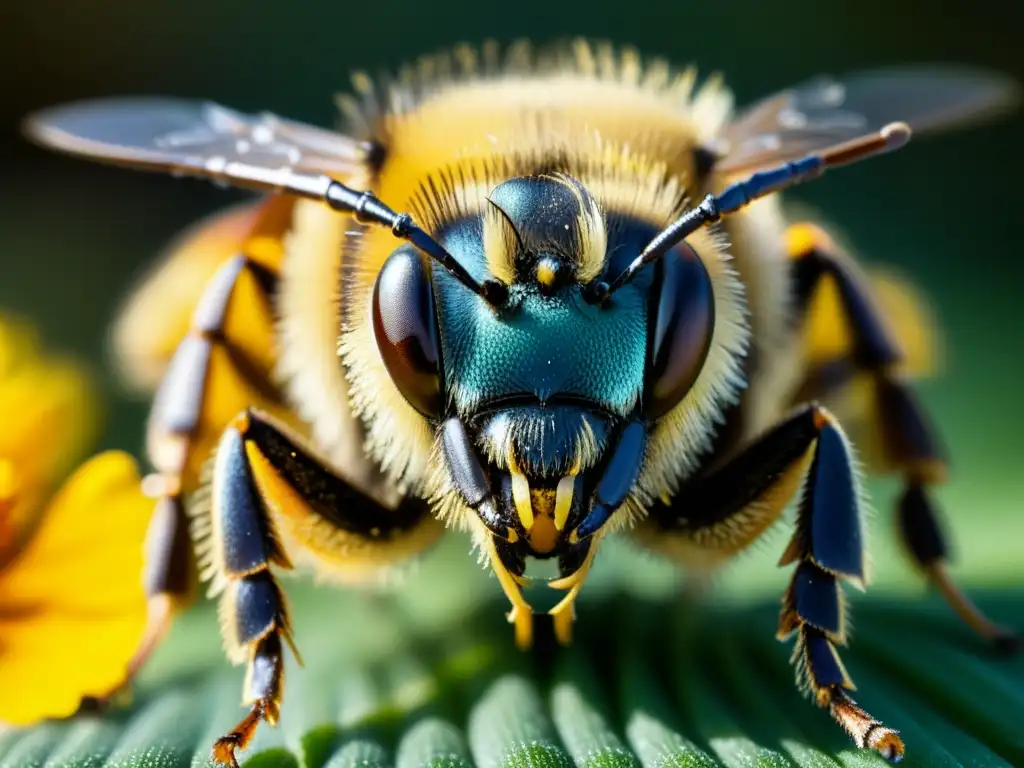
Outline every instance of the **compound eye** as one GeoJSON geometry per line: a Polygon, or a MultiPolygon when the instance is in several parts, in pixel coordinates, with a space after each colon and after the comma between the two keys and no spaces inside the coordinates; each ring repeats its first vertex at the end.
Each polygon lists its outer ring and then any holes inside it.
{"type": "Polygon", "coordinates": [[[433,419],[440,417],[442,396],[440,354],[434,301],[429,273],[417,251],[409,247],[394,251],[378,274],[373,291],[372,314],[374,334],[385,365],[393,381],[407,401],[424,416],[433,419]]]}
{"type": "Polygon", "coordinates": [[[645,404],[646,416],[652,421],[662,417],[678,404],[694,384],[708,355],[715,319],[715,309],[712,282],[705,265],[693,249],[684,242],[669,251],[660,261],[654,289],[657,302],[651,313],[650,341],[645,404]]]}

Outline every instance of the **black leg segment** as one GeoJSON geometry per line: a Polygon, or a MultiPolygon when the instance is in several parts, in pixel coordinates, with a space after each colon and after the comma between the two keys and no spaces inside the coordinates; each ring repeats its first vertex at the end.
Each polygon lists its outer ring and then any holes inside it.
{"type": "Polygon", "coordinates": [[[240,578],[268,568],[272,562],[287,568],[290,564],[273,537],[265,506],[253,479],[242,433],[234,426],[225,431],[218,448],[211,489],[212,499],[211,517],[217,572],[224,579],[240,578]]]}
{"type": "Polygon", "coordinates": [[[817,411],[814,405],[805,405],[795,410],[791,415],[716,469],[697,476],[683,485],[671,499],[656,501],[648,507],[650,524],[658,537],[679,536],[705,548],[713,548],[729,555],[750,543],[775,521],[797,490],[810,462],[810,452],[819,433],[817,411]]]}
{"type": "Polygon", "coordinates": [[[839,424],[825,409],[815,404],[801,406],[791,416],[717,468],[688,482],[668,503],[655,504],[649,511],[662,536],[681,536],[698,545],[730,553],[746,546],[779,518],[783,509],[804,482],[794,533],[780,563],[797,565],[782,606],[778,635],[781,640],[797,634],[793,657],[799,685],[820,706],[827,709],[859,746],[869,746],[894,761],[902,755],[903,745],[895,731],[888,729],[857,706],[845,691],[854,687],[838,655],[837,647],[846,643],[846,612],[840,583],[845,580],[863,588],[866,578],[861,494],[851,451],[839,424]]]}
{"type": "Polygon", "coordinates": [[[243,703],[252,707],[248,715],[214,746],[214,759],[222,764],[235,765],[234,749],[245,748],[261,719],[275,726],[279,716],[283,689],[283,643],[295,652],[284,594],[273,576],[271,566],[292,568],[281,542],[293,542],[315,556],[325,569],[362,558],[375,566],[433,543],[442,527],[430,515],[427,503],[410,497],[391,510],[356,489],[317,460],[301,442],[263,414],[247,410],[224,431],[217,449],[206,517],[197,519],[197,549],[205,578],[211,581],[211,593],[220,594],[220,622],[225,645],[232,662],[248,664],[243,703]]]}
{"type": "Polygon", "coordinates": [[[156,472],[144,481],[144,491],[156,500],[147,538],[143,581],[149,600],[149,615],[142,639],[129,663],[127,680],[136,674],[165,635],[176,612],[195,597],[194,561],[184,497],[197,488],[200,470],[224,424],[210,422],[210,389],[232,390],[241,407],[252,395],[279,403],[280,396],[270,382],[273,324],[271,296],[276,287],[276,274],[241,254],[226,261],[207,285],[193,315],[189,334],[180,342],[154,399],[147,430],[147,454],[156,472]]]}
{"type": "Polygon", "coordinates": [[[316,517],[336,530],[360,537],[382,541],[398,538],[420,525],[430,512],[428,503],[414,497],[405,497],[395,509],[388,509],[328,469],[295,438],[287,434],[262,414],[250,410],[244,439],[259,455],[262,461],[254,462],[257,481],[268,495],[273,484],[270,478],[280,479],[303,502],[316,517]]]}
{"type": "Polygon", "coordinates": [[[842,593],[837,578],[832,574],[825,571],[810,561],[805,561],[798,565],[784,603],[782,623],[779,635],[785,637],[799,627],[799,622],[793,622],[798,618],[822,633],[833,642],[843,644],[846,638],[845,625],[845,607],[842,593]]]}
{"type": "Polygon", "coordinates": [[[898,371],[905,356],[887,329],[866,285],[826,233],[810,224],[792,225],[790,243],[797,320],[804,320],[812,297],[825,278],[835,281],[853,346],[844,357],[822,363],[801,389],[801,395],[824,397],[849,383],[854,376],[867,374],[871,378],[872,396],[871,428],[878,444],[876,461],[881,471],[900,472],[905,478],[905,490],[896,509],[897,531],[910,557],[958,615],[977,633],[993,642],[998,649],[1009,650],[1020,644],[1014,633],[991,622],[952,581],[947,569],[949,551],[938,513],[927,492],[928,485],[944,482],[947,472],[947,453],[914,393],[898,371]]]}
{"type": "Polygon", "coordinates": [[[990,621],[957,586],[948,572],[949,548],[940,523],[940,518],[926,487],[921,483],[910,480],[898,504],[897,511],[897,528],[905,547],[913,560],[964,623],[981,636],[990,640],[997,651],[1003,653],[1011,653],[1020,649],[1021,635],[990,621]]]}
{"type": "Polygon", "coordinates": [[[865,544],[858,485],[850,451],[838,426],[819,413],[815,415],[821,422],[817,445],[799,509],[797,533],[804,541],[795,540],[788,555],[794,559],[797,555],[793,547],[797,547],[824,571],[837,575],[863,586],[866,581],[864,548],[865,544]]]}
{"type": "Polygon", "coordinates": [[[834,279],[852,336],[853,348],[850,352],[852,358],[859,368],[872,370],[893,365],[901,361],[902,353],[883,323],[863,282],[854,273],[850,264],[818,247],[813,247],[799,254],[792,254],[792,276],[796,317],[800,318],[804,316],[815,290],[825,277],[834,279]]]}

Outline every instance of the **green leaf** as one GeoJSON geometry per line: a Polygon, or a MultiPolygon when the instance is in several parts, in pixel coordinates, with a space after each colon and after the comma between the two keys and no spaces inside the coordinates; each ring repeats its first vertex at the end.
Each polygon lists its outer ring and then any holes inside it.
{"type": "MultiPolygon", "coordinates": [[[[580,601],[574,646],[565,650],[543,643],[534,655],[516,652],[496,581],[480,570],[455,542],[426,560],[409,583],[388,595],[343,593],[297,581],[285,582],[293,607],[296,639],[307,665],[300,667],[288,658],[282,719],[276,730],[262,725],[242,760],[247,767],[344,768],[706,768],[713,765],[879,768],[885,764],[877,754],[856,749],[826,714],[796,693],[788,646],[773,639],[781,580],[738,575],[700,604],[678,598],[676,573],[613,547],[600,559],[580,601]]],[[[904,736],[907,766],[979,766],[989,768],[1024,765],[1024,658],[997,659],[937,598],[910,593],[908,584],[890,580],[885,588],[851,596],[856,632],[842,656],[858,687],[857,701],[904,736]]],[[[33,729],[0,731],[0,768],[209,766],[209,746],[245,713],[239,705],[243,670],[230,668],[222,657],[214,606],[204,603],[181,617],[137,684],[134,704],[124,711],[43,724],[33,729]]],[[[996,620],[1019,625],[1024,589],[1004,587],[980,594],[979,602],[996,620]]],[[[738,567],[764,569],[755,556],[738,567]]]]}

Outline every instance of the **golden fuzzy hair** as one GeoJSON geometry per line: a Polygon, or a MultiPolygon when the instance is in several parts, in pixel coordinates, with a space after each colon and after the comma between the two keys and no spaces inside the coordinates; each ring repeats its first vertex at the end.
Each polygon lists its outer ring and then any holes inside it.
{"type": "MultiPolygon", "coordinates": [[[[391,79],[373,81],[361,74],[354,77],[356,95],[337,99],[351,134],[380,141],[385,153],[380,167],[358,181],[396,210],[409,210],[428,231],[464,215],[482,215],[496,253],[508,253],[508,233],[486,200],[493,187],[517,175],[565,173],[582,182],[602,210],[635,216],[660,227],[674,219],[696,193],[693,149],[717,135],[731,115],[732,95],[713,77],[698,88],[694,69],[674,70],[660,60],[643,61],[634,50],[576,42],[544,50],[513,44],[502,57],[493,44],[423,59],[391,79]]],[[[291,391],[304,414],[319,414],[313,421],[351,422],[353,414],[365,425],[360,447],[397,490],[425,495],[460,520],[466,511],[455,498],[428,422],[405,401],[384,367],[373,334],[369,303],[377,273],[399,243],[385,229],[363,228],[345,216],[326,239],[315,235],[317,214],[299,215],[289,241],[289,260],[328,259],[342,277],[328,280],[329,268],[304,270],[321,278],[302,282],[288,299],[295,306],[328,306],[341,327],[337,348],[343,364],[309,365],[310,345],[283,344],[282,365],[290,375],[291,391]],[[330,240],[330,254],[311,256],[330,240]]],[[[707,362],[692,391],[652,432],[646,465],[632,500],[631,511],[641,513],[644,502],[672,493],[695,467],[701,452],[708,446],[725,406],[734,401],[744,383],[739,359],[752,342],[750,324],[758,331],[782,333],[783,311],[773,309],[773,299],[784,294],[783,250],[763,265],[756,255],[731,259],[727,240],[752,243],[781,232],[782,219],[770,198],[730,218],[722,228],[696,233],[690,240],[706,264],[713,283],[717,322],[707,362]]],[[[317,439],[338,463],[351,461],[353,429],[333,430],[319,425],[317,439]]],[[[588,239],[595,247],[579,264],[578,279],[598,273],[603,215],[589,210],[588,239]]],[[[511,276],[507,259],[487,258],[492,275],[507,282],[511,276]]],[[[300,337],[297,326],[287,333],[294,343],[300,337]]],[[[613,525],[628,521],[629,515],[618,515],[613,525]]]]}
{"type": "MultiPolygon", "coordinates": [[[[572,241],[578,245],[579,250],[574,268],[574,278],[581,283],[588,283],[599,275],[604,265],[608,239],[606,221],[601,207],[593,196],[576,178],[563,172],[540,174],[544,178],[562,186],[571,192],[577,203],[577,214],[572,241]]],[[[491,275],[506,284],[512,283],[516,276],[516,260],[524,246],[519,234],[505,212],[488,197],[486,206],[481,212],[483,216],[483,238],[484,252],[491,275]]],[[[555,279],[554,270],[542,262],[536,276],[537,280],[547,286],[555,279]]]]}
{"type": "MultiPolygon", "coordinates": [[[[616,210],[663,226],[682,210],[692,172],[692,148],[719,131],[731,108],[731,96],[714,81],[695,91],[695,71],[672,72],[662,61],[643,62],[630,49],[617,54],[609,47],[575,43],[543,52],[513,45],[501,65],[491,45],[475,53],[465,47],[450,55],[425,59],[392,81],[376,85],[360,75],[355,80],[361,103],[346,98],[339,101],[351,125],[383,143],[387,156],[373,185],[378,196],[397,210],[410,210],[428,231],[462,214],[485,212],[487,195],[499,183],[512,176],[555,170],[569,174],[583,183],[605,211],[616,210]]],[[[366,449],[396,483],[408,488],[438,492],[446,483],[425,482],[434,442],[427,422],[407,404],[391,380],[378,353],[371,326],[369,299],[377,273],[396,244],[389,231],[369,230],[362,234],[359,252],[347,274],[343,327],[339,348],[347,368],[353,406],[367,425],[366,449]]],[[[715,297],[723,302],[720,316],[733,322],[732,296],[737,292],[715,240],[705,233],[696,239],[720,285],[715,297]]],[[[732,329],[728,342],[720,335],[711,359],[713,363],[739,346],[732,329]]],[[[700,393],[730,380],[730,374],[711,374],[700,383],[700,393]]]]}

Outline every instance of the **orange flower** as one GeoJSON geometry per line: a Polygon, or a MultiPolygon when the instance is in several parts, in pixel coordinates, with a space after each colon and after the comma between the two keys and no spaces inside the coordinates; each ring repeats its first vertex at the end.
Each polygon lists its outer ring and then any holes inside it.
{"type": "Polygon", "coordinates": [[[0,680],[0,722],[21,725],[74,713],[84,696],[103,696],[124,681],[127,664],[142,634],[146,618],[146,601],[141,582],[144,537],[153,502],[142,495],[135,461],[129,455],[111,450],[86,461],[58,488],[61,479],[81,456],[94,436],[98,421],[97,398],[90,378],[77,363],[43,353],[34,332],[23,324],[0,316],[0,680]]]}

